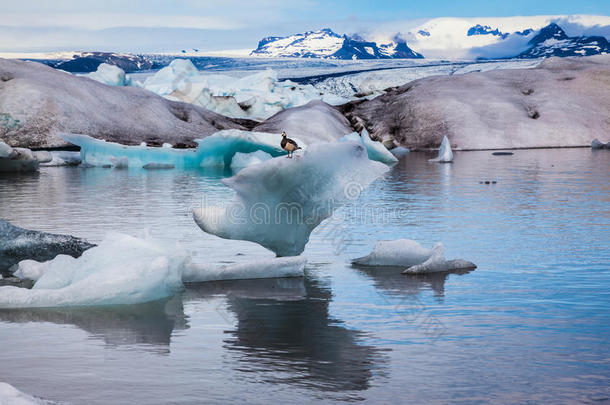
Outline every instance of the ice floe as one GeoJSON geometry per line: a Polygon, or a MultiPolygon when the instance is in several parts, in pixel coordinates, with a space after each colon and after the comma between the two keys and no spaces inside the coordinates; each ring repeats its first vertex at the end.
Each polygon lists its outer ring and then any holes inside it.
{"type": "Polygon", "coordinates": [[[353,264],[368,266],[385,266],[408,267],[422,263],[428,259],[432,253],[431,249],[424,248],[421,244],[414,240],[406,239],[399,239],[388,241],[379,241],[372,252],[366,256],[352,260],[353,264]]]}
{"type": "MultiPolygon", "coordinates": [[[[168,168],[170,164],[177,168],[189,168],[223,166],[229,167],[236,153],[247,153],[262,151],[272,156],[278,156],[286,153],[280,148],[281,135],[277,134],[236,130],[224,130],[200,140],[196,140],[199,146],[195,149],[179,149],[164,147],[130,146],[99,140],[82,134],[63,134],[64,139],[82,148],[80,152],[83,163],[90,166],[131,167],[168,168]]],[[[302,141],[298,144],[306,145],[302,141]]]]}
{"type": "Polygon", "coordinates": [[[31,262],[23,272],[38,279],[31,290],[15,287],[0,287],[0,308],[76,306],[132,304],[151,301],[171,296],[182,288],[181,277],[184,264],[188,257],[187,253],[178,247],[155,241],[150,238],[141,239],[122,234],[114,233],[108,235],[97,247],[87,250],[78,259],[63,254],[42,264],[33,272],[31,262]]]}
{"type": "Polygon", "coordinates": [[[441,143],[437,158],[429,159],[430,162],[449,163],[453,161],[453,154],[450,143],[447,137],[448,136],[444,136],[441,143]]]}
{"type": "Polygon", "coordinates": [[[430,257],[422,263],[414,265],[403,271],[403,274],[418,274],[464,270],[471,270],[477,267],[474,263],[461,259],[446,260],[444,256],[444,249],[442,244],[438,243],[433,248],[430,257]]]}
{"type": "Polygon", "coordinates": [[[183,273],[182,279],[184,283],[224,280],[293,277],[302,277],[307,260],[304,257],[297,256],[293,257],[282,257],[243,263],[220,265],[188,263],[186,266],[183,273]]]}
{"type": "Polygon", "coordinates": [[[0,382],[0,404],[5,405],[41,405],[52,404],[52,402],[48,401],[32,396],[21,391],[9,384],[4,382],[0,382]]]}
{"type": "Polygon", "coordinates": [[[227,239],[247,240],[258,243],[280,256],[293,256],[302,253],[312,230],[333,213],[334,209],[348,201],[357,198],[360,192],[378,177],[389,170],[386,165],[369,160],[362,144],[353,141],[311,145],[301,154],[295,154],[293,159],[276,158],[245,168],[232,178],[223,180],[224,184],[236,191],[235,199],[224,207],[201,207],[193,211],[195,221],[205,232],[227,239]]]}

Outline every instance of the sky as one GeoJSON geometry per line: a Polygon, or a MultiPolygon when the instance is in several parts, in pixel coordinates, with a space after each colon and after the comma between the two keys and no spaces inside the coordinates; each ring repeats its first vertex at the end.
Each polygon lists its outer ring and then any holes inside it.
{"type": "Polygon", "coordinates": [[[209,51],[228,49],[254,49],[261,38],[270,35],[287,35],[308,30],[329,27],[340,33],[353,33],[399,20],[405,28],[413,27],[428,19],[438,17],[459,17],[574,14],[610,15],[610,0],[561,0],[543,1],[521,0],[486,1],[480,0],[389,0],[385,1],[345,0],[332,1],[314,0],[227,0],[217,1],[177,0],[171,1],[149,0],[0,0],[0,52],[33,51],[90,50],[133,52],[170,52],[194,48],[209,51]]]}

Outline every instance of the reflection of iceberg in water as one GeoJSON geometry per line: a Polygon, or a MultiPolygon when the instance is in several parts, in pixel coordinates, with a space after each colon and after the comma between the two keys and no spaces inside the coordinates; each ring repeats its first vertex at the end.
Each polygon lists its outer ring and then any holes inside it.
{"type": "Polygon", "coordinates": [[[183,310],[180,296],[174,298],[144,304],[100,307],[39,308],[0,310],[0,321],[16,323],[41,322],[48,322],[64,325],[73,325],[83,330],[95,338],[101,338],[108,346],[139,345],[152,351],[163,353],[169,352],[170,339],[173,331],[187,329],[188,325],[183,310]]]}
{"type": "Polygon", "coordinates": [[[366,267],[353,265],[358,271],[372,279],[376,288],[392,295],[402,296],[407,295],[417,295],[423,290],[431,289],[436,297],[440,299],[444,296],[444,288],[446,280],[451,274],[460,275],[466,274],[472,271],[472,269],[447,272],[416,274],[407,276],[401,273],[405,267],[387,268],[389,267],[366,267]]]}
{"type": "Polygon", "coordinates": [[[184,299],[222,294],[227,295],[227,309],[231,317],[237,317],[237,324],[225,341],[226,347],[233,356],[229,363],[238,370],[249,373],[256,372],[259,380],[269,383],[281,383],[328,391],[366,390],[369,386],[369,382],[380,363],[386,362],[385,358],[376,348],[359,343],[361,332],[344,328],[339,321],[329,317],[330,290],[321,286],[316,280],[306,279],[260,280],[207,283],[196,287],[188,287],[184,299]]]}

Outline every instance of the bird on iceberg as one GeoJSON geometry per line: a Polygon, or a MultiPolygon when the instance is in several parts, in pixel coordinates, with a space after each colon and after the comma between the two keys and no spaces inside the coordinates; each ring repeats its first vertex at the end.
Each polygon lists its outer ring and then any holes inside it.
{"type": "Polygon", "coordinates": [[[287,158],[291,158],[294,151],[297,150],[302,149],[295,141],[287,137],[286,133],[282,131],[282,139],[280,144],[282,148],[283,149],[287,151],[288,153],[287,158]]]}

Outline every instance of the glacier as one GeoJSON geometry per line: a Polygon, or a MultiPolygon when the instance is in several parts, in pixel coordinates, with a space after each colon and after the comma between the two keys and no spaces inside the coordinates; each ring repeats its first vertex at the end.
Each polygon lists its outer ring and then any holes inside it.
{"type": "MultiPolygon", "coordinates": [[[[177,149],[168,147],[129,146],[97,139],[81,134],[62,134],[63,139],[73,144],[80,146],[82,163],[88,166],[146,168],[172,167],[179,168],[218,167],[230,167],[234,156],[238,153],[248,153],[260,151],[272,156],[278,156],[286,153],[280,147],[281,138],[280,134],[247,131],[243,130],[222,130],[202,139],[195,140],[199,146],[195,149],[177,149]]],[[[304,142],[297,139],[300,145],[307,146],[304,142]]]]}
{"type": "Polygon", "coordinates": [[[193,210],[193,218],[203,231],[227,239],[245,240],[257,243],[281,256],[294,256],[302,253],[312,231],[338,207],[357,197],[361,191],[377,178],[389,170],[386,165],[368,159],[366,151],[361,143],[352,142],[316,143],[290,159],[276,158],[245,168],[232,178],[222,180],[224,184],[236,191],[235,199],[225,207],[205,206],[193,210]]]}
{"type": "Polygon", "coordinates": [[[447,163],[451,163],[453,160],[453,154],[450,143],[447,137],[448,136],[444,136],[441,143],[437,158],[429,159],[429,162],[447,163]]]}

